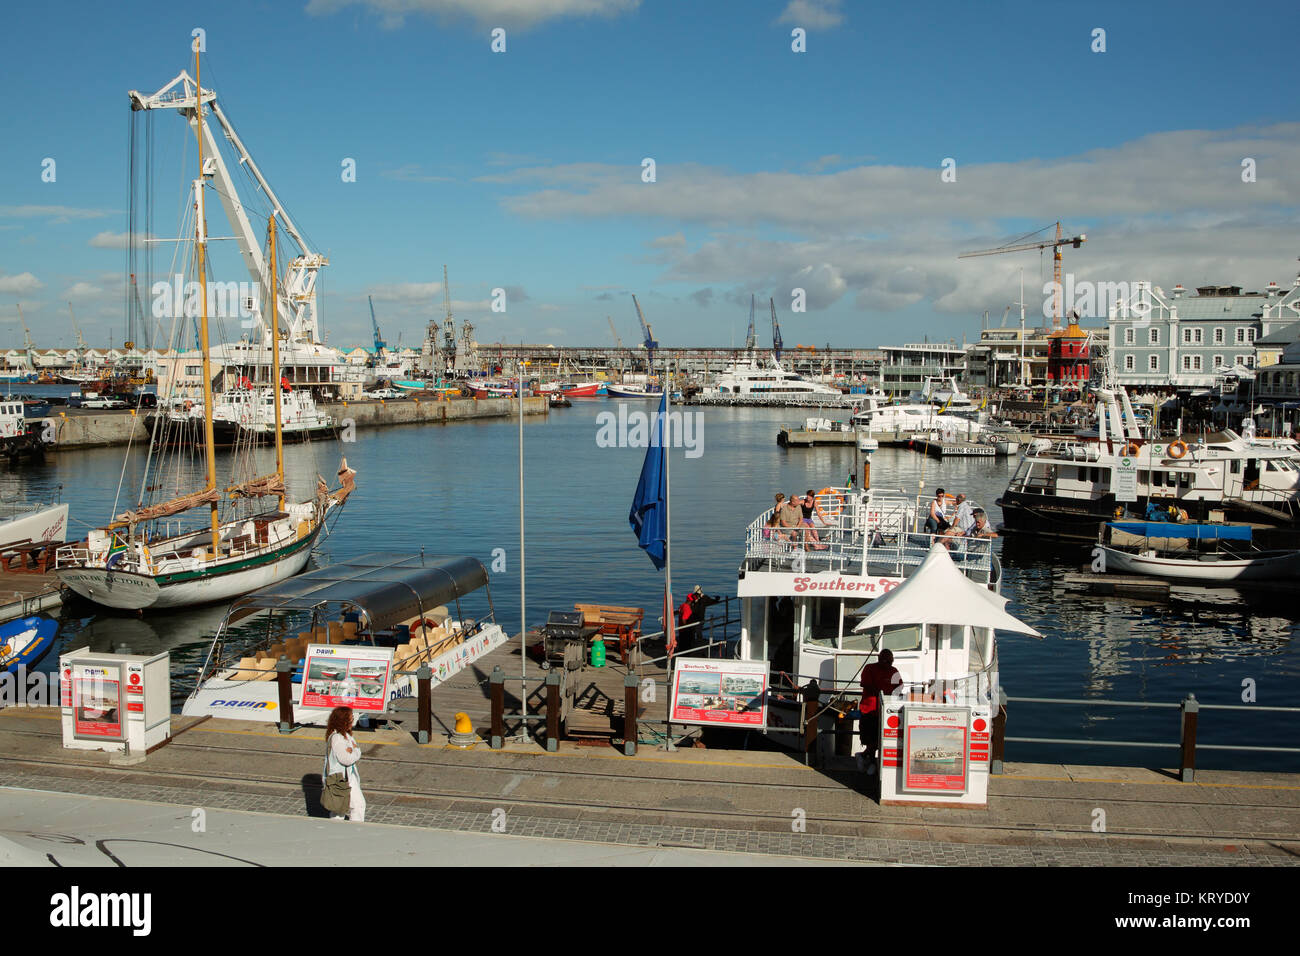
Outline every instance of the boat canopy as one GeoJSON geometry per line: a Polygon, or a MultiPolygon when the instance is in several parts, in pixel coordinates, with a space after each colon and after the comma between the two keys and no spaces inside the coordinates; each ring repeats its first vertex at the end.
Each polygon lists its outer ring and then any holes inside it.
{"type": "Polygon", "coordinates": [[[381,629],[430,611],[437,606],[450,603],[488,584],[488,572],[476,558],[468,557],[410,555],[396,552],[372,552],[293,577],[243,596],[232,604],[227,616],[230,623],[262,610],[313,610],[329,604],[352,606],[365,613],[372,629],[381,629]]]}
{"type": "Polygon", "coordinates": [[[885,595],[872,601],[867,614],[854,628],[855,632],[886,626],[918,624],[968,626],[1008,631],[1035,637],[1043,637],[1039,632],[1004,611],[1007,599],[970,579],[958,569],[945,546],[936,542],[918,569],[901,584],[885,595]]]}
{"type": "Polygon", "coordinates": [[[1109,522],[1110,528],[1130,534],[1145,537],[1192,539],[1212,539],[1250,541],[1252,537],[1252,528],[1247,525],[1226,525],[1191,523],[1153,522],[1109,522]]]}

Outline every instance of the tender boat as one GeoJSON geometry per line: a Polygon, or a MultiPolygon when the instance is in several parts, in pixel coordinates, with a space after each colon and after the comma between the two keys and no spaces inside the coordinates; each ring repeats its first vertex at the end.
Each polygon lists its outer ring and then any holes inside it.
{"type": "Polygon", "coordinates": [[[35,666],[52,647],[58,630],[58,622],[45,616],[34,616],[10,621],[0,626],[0,671],[15,671],[20,667],[29,669],[35,666]]]}
{"type": "MultiPolygon", "coordinates": [[[[387,684],[389,701],[415,695],[415,668],[428,663],[436,687],[509,639],[495,620],[488,575],[481,562],[471,557],[430,557],[377,551],[321,568],[246,595],[233,602],[218,627],[195,686],[181,713],[267,721],[279,720],[275,664],[283,655],[293,663],[295,688],[306,678],[309,693],[329,693],[351,680],[360,695],[364,685],[387,684]],[[311,675],[301,673],[310,644],[394,648],[391,669],[383,662],[313,665],[311,675]],[[240,643],[232,627],[258,614],[254,629],[263,636],[255,644],[240,643]],[[466,606],[481,590],[487,609],[466,606]]],[[[294,714],[299,723],[324,722],[309,711],[294,714]]]]}
{"type": "Polygon", "coordinates": [[[663,394],[662,390],[653,390],[647,385],[633,383],[625,384],[618,384],[610,383],[606,385],[608,396],[614,398],[639,399],[660,399],[663,394]]]}
{"type": "Polygon", "coordinates": [[[1260,550],[1252,546],[1253,530],[1251,526],[1233,524],[1120,521],[1106,523],[1094,556],[1093,568],[1103,573],[1147,575],[1176,581],[1215,582],[1282,580],[1296,581],[1300,577],[1300,550],[1260,550]]]}

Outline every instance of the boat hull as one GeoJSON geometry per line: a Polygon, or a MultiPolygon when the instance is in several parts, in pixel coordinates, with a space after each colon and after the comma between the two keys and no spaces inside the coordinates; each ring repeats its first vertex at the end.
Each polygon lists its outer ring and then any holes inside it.
{"type": "Polygon", "coordinates": [[[1296,579],[1300,574],[1300,551],[1244,559],[1206,560],[1141,555],[1099,545],[1104,557],[1104,573],[1134,574],[1176,580],[1211,582],[1253,581],[1296,579]]]}
{"type": "Polygon", "coordinates": [[[33,668],[53,646],[59,623],[52,619],[38,616],[9,622],[0,627],[0,671],[15,671],[18,667],[33,668]]]}
{"type": "Polygon", "coordinates": [[[65,541],[68,524],[69,504],[59,504],[0,524],[0,544],[17,543],[27,541],[35,543],[61,543],[65,541]]]}
{"type": "Polygon", "coordinates": [[[296,575],[306,567],[321,526],[318,524],[311,534],[278,550],[204,571],[154,576],[102,568],[80,567],[57,570],[60,581],[78,594],[95,603],[118,610],[158,610],[224,601],[296,575]]]}

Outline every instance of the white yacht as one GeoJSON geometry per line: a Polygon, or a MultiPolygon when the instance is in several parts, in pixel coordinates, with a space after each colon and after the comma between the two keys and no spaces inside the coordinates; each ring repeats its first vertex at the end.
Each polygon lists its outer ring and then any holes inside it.
{"type": "Polygon", "coordinates": [[[842,399],[842,393],[838,389],[808,380],[783,368],[773,359],[770,365],[751,360],[731,364],[720,376],[714,389],[708,390],[705,394],[726,398],[735,398],[763,400],[816,399],[823,396],[834,398],[837,402],[842,399]]]}
{"type": "Polygon", "coordinates": [[[949,441],[977,439],[984,427],[973,419],[943,412],[935,405],[921,403],[899,404],[883,404],[873,400],[863,403],[853,418],[853,425],[862,433],[872,436],[887,435],[891,437],[915,437],[949,441]]]}

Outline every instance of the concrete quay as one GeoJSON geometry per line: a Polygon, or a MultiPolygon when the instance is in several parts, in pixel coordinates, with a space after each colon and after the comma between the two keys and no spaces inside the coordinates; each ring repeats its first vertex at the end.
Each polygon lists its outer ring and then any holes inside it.
{"type": "MultiPolygon", "coordinates": [[[[478,399],[469,398],[435,399],[406,398],[394,400],[370,400],[324,403],[318,406],[323,413],[332,416],[339,425],[350,419],[357,428],[365,428],[412,424],[444,424],[459,421],[512,417],[517,414],[518,400],[502,398],[478,399]]],[[[42,421],[52,424],[56,451],[118,446],[135,443],[147,448],[149,436],[146,420],[149,410],[104,411],[67,408],[53,412],[42,421]]],[[[547,415],[550,409],[544,396],[525,397],[524,415],[547,415]]]]}
{"type": "MultiPolygon", "coordinates": [[[[578,843],[604,845],[614,859],[626,848],[690,850],[845,863],[1024,866],[1292,866],[1300,864],[1300,775],[1198,771],[1196,783],[1180,783],[1173,772],[1134,768],[1009,763],[1003,775],[992,777],[987,810],[878,805],[872,780],[847,762],[817,769],[786,753],[689,749],[669,753],[644,747],[632,758],[611,749],[561,743],[559,753],[548,753],[533,741],[513,742],[502,750],[449,748],[443,741],[418,746],[409,732],[387,728],[357,733],[364,755],[359,767],[368,805],[366,823],[347,827],[365,841],[376,824],[464,834],[547,839],[562,858],[578,843]]],[[[57,708],[10,708],[0,712],[0,785],[7,800],[19,790],[97,797],[57,824],[64,827],[105,814],[121,823],[123,814],[102,809],[107,798],[186,808],[184,814],[239,811],[317,823],[323,731],[305,727],[283,735],[267,723],[174,717],[172,741],[134,764],[106,753],[63,750],[57,708]]],[[[52,798],[44,808],[34,806],[24,832],[53,815],[61,804],[52,798]]],[[[514,863],[531,859],[521,843],[519,853],[498,847],[514,863]]],[[[198,862],[178,849],[174,863],[198,862]]]]}

